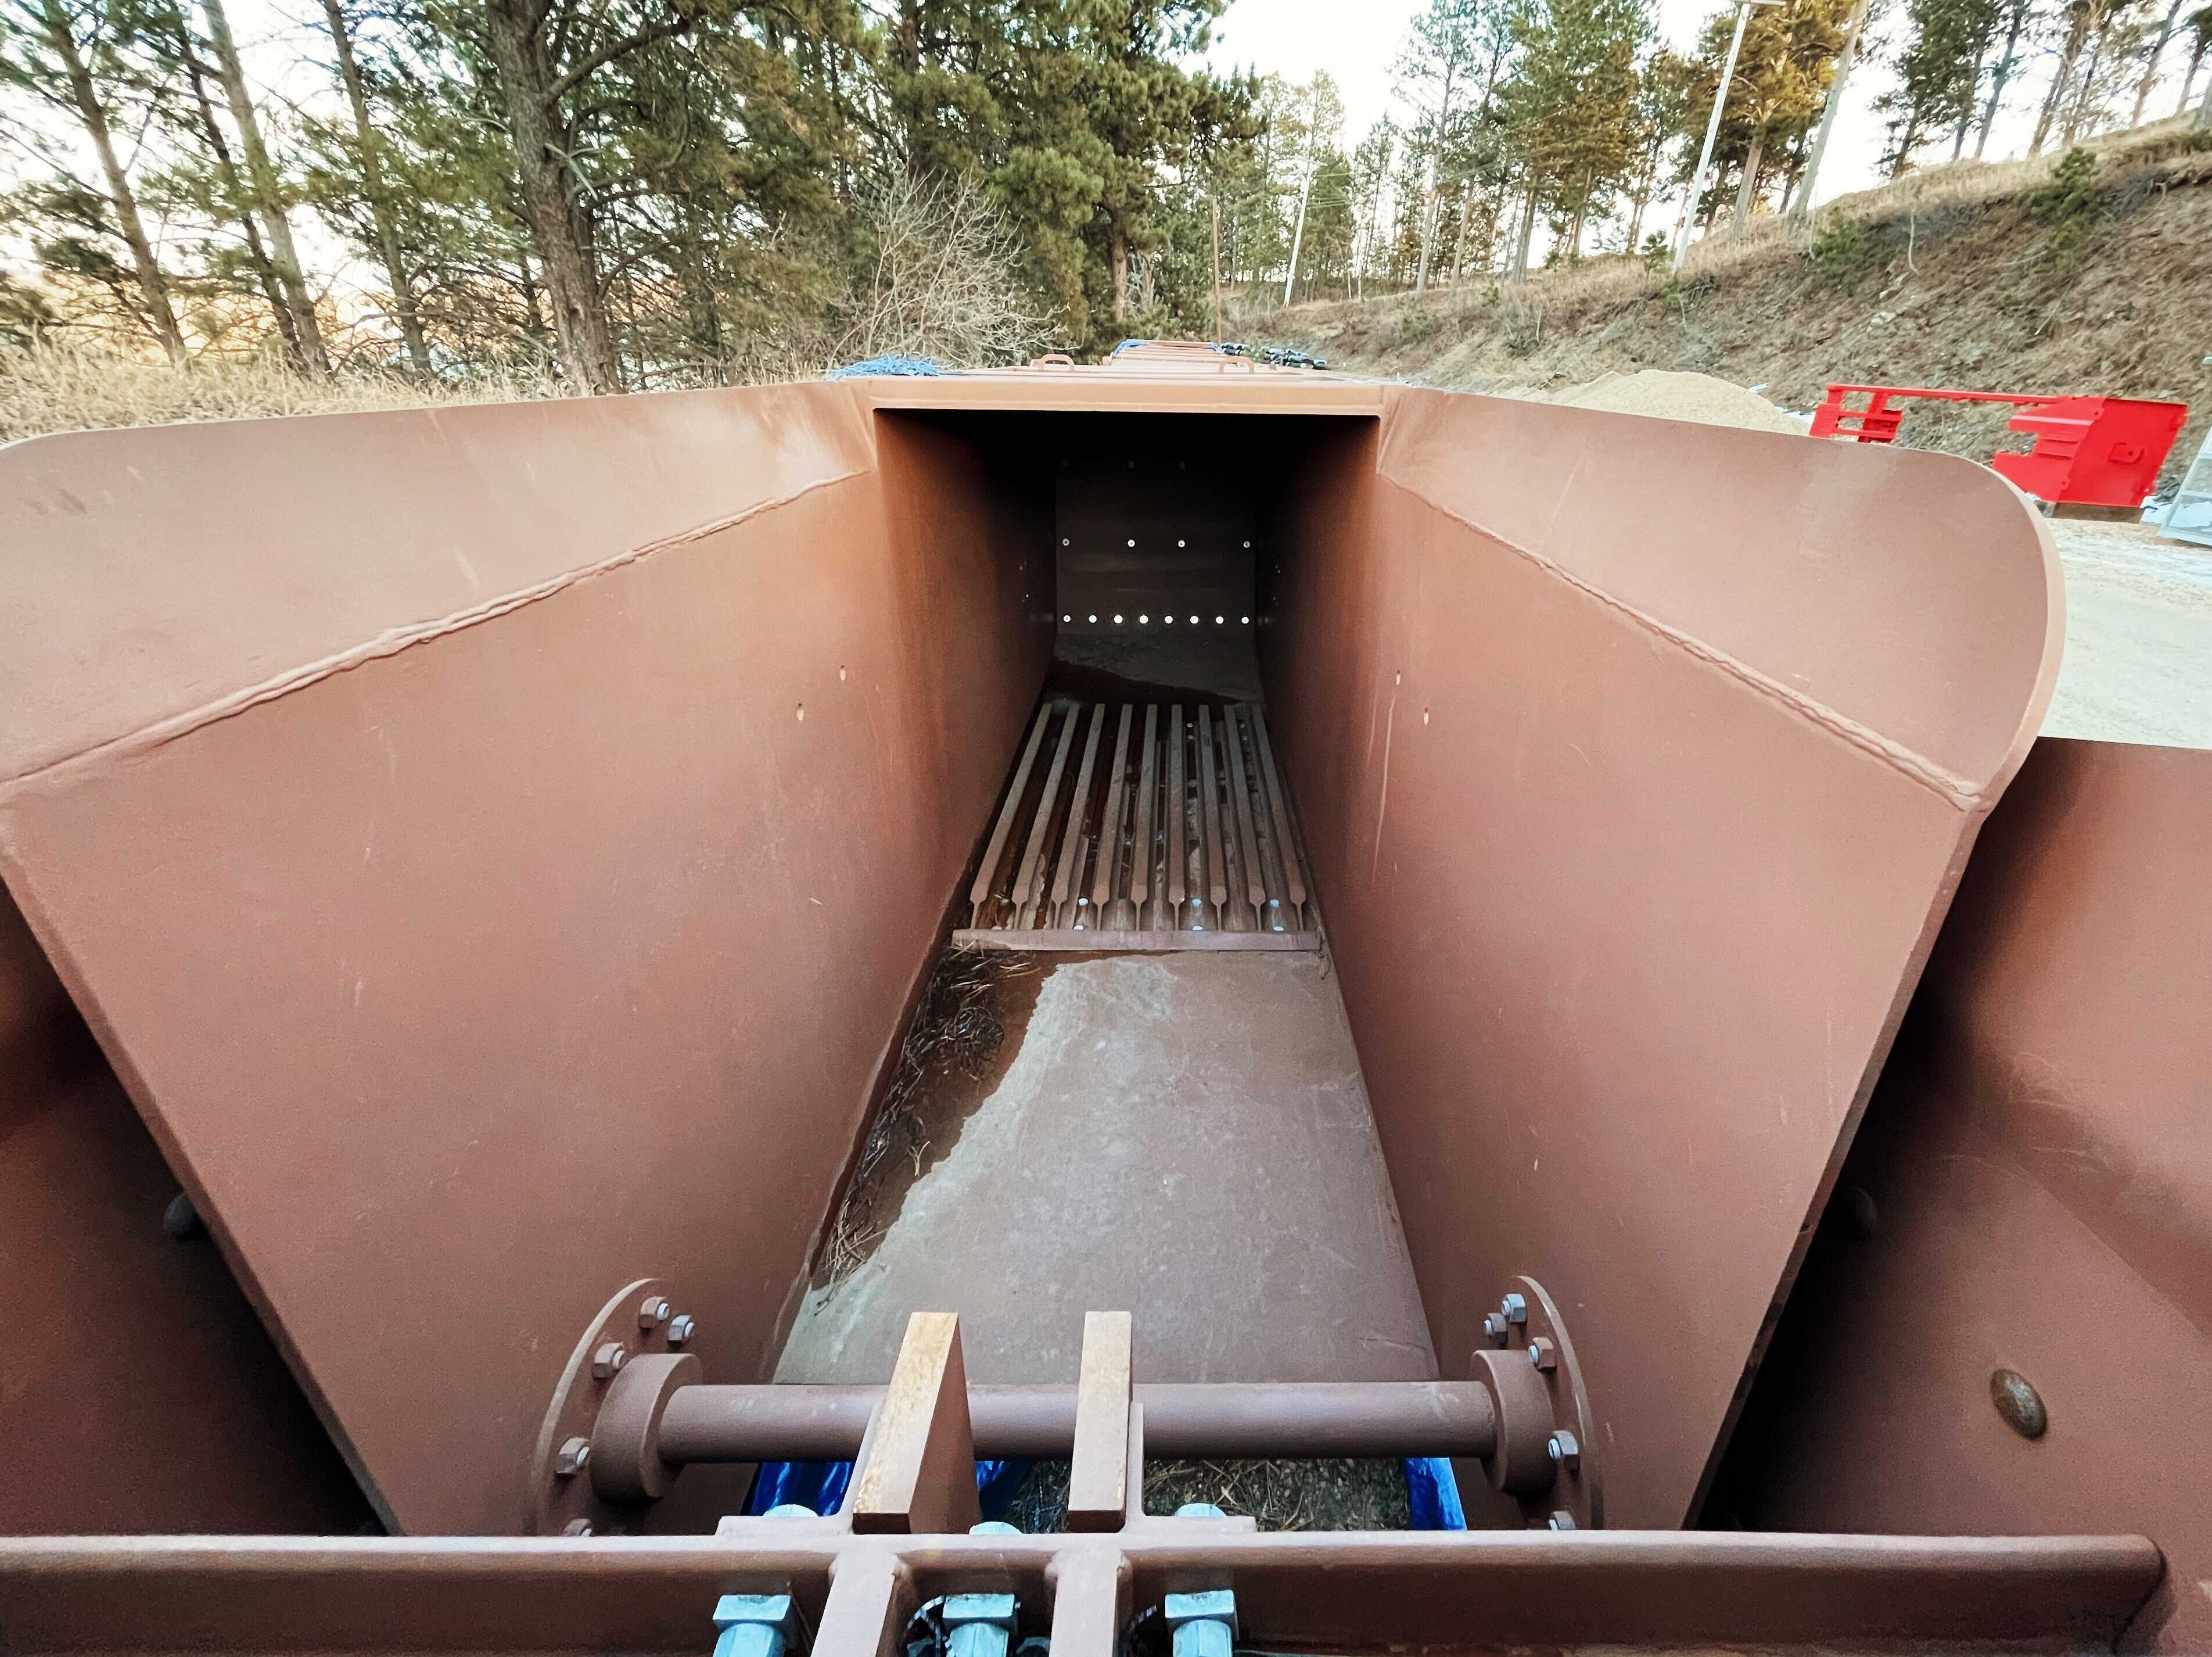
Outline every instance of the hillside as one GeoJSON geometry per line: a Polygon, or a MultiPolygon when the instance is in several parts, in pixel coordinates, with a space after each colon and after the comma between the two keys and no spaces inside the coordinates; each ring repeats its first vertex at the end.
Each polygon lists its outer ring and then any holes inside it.
{"type": "MultiPolygon", "coordinates": [[[[1678,281],[1619,255],[1502,289],[1487,280],[1415,299],[1405,295],[1247,314],[1238,320],[1249,336],[1316,352],[1334,368],[1464,389],[1549,395],[1610,373],[1653,369],[1697,370],[1758,388],[1790,410],[1810,411],[1830,381],[2114,394],[2188,401],[2194,411],[2166,473],[2175,479],[2203,438],[2212,396],[2212,142],[2175,120],[2094,142],[2094,171],[2061,201],[2051,180],[2055,160],[1935,168],[1823,208],[1802,233],[1767,219],[1740,240],[1694,247],[1678,281]]],[[[1927,405],[1907,418],[1904,441],[1984,458],[2008,438],[1999,411],[1927,405]]]]}

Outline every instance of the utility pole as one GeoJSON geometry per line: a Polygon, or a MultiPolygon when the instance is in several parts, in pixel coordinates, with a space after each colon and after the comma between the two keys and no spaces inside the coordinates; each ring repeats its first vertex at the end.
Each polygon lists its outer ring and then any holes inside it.
{"type": "Polygon", "coordinates": [[[1302,243],[1303,228],[1310,198],[1314,170],[1310,153],[1309,164],[1303,186],[1283,302],[1285,308],[1291,303],[1292,288],[1295,282],[1302,243]]]}
{"type": "Polygon", "coordinates": [[[1686,253],[1688,229],[1698,198],[1702,193],[1733,75],[1753,5],[1782,3],[1784,0],[1737,0],[1735,26],[1717,91],[1697,170],[1691,180],[1678,223],[1672,268],[1678,271],[1686,253]]]}

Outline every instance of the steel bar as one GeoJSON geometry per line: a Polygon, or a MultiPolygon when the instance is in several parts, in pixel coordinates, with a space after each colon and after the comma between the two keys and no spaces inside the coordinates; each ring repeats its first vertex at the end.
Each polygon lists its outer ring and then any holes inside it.
{"type": "MultiPolygon", "coordinates": [[[[750,1520],[745,1538],[661,1537],[614,1539],[141,1538],[0,1538],[0,1590],[11,1652],[225,1654],[227,1657],[340,1650],[376,1657],[421,1653],[702,1652],[708,1614],[720,1593],[789,1588],[810,1617],[823,1617],[833,1569],[841,1586],[840,1616],[944,1592],[965,1574],[991,1573],[1043,1610],[1068,1588],[1067,1569],[1088,1558],[1127,1569],[1133,1611],[1200,1572],[1233,1579],[1246,1640],[1300,1641],[1302,1648],[1467,1650],[1475,1627],[1490,1647],[1613,1645],[1656,1650],[1718,1643],[1889,1652],[1972,1640],[2071,1650],[2106,1648],[2160,1581],[2164,1564],[2154,1544],[2135,1535],[1982,1538],[1648,1532],[1284,1532],[1222,1537],[1164,1518],[1111,1539],[1075,1535],[855,1537],[805,1532],[784,1520],[750,1520]],[[910,1590],[893,1587],[901,1566],[913,1572],[910,1590]]],[[[1091,1577],[1080,1595],[1094,1612],[1107,1585],[1091,1577]]]]}
{"type": "MultiPolygon", "coordinates": [[[[1314,1384],[1139,1384],[1133,1396],[1146,1411],[1147,1453],[1163,1457],[1243,1459],[1431,1456],[1485,1458],[1495,1448],[1496,1426],[1491,1401],[1478,1383],[1439,1381],[1314,1384]]],[[[769,1385],[685,1386],[671,1396],[660,1428],[659,1454],[672,1464],[849,1459],[857,1450],[871,1410],[884,1394],[880,1386],[769,1385]]],[[[970,1386],[968,1394],[976,1453],[984,1457],[1066,1457],[1074,1443],[1077,1388],[1064,1386],[970,1386]]]]}

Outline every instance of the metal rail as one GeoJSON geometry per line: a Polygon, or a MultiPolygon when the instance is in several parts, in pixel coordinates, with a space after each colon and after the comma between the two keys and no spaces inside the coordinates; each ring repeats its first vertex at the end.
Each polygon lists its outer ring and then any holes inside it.
{"type": "MultiPolygon", "coordinates": [[[[1145,1412],[1146,1450],[1161,1457],[1220,1459],[1414,1457],[1488,1458],[1496,1450],[1497,1422],[1492,1399],[1477,1381],[1308,1384],[1139,1384],[1133,1392],[1145,1412]]],[[[886,1388],[869,1386],[693,1386],[673,1391],[659,1422],[658,1453],[668,1465],[850,1459],[858,1453],[871,1415],[886,1388]]],[[[1073,1386],[969,1386],[967,1393],[976,1455],[986,1457],[1066,1458],[1076,1438],[1077,1390],[1073,1386]]]]}

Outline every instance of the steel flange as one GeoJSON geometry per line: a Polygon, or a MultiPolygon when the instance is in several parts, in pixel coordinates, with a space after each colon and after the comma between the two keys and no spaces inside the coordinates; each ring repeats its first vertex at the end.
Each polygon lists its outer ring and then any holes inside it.
{"type": "Polygon", "coordinates": [[[672,1386],[701,1379],[697,1359],[682,1351],[691,1326],[662,1281],[647,1277],[616,1293],[585,1331],[564,1369],[542,1424],[529,1475],[526,1533],[544,1536],[625,1534],[635,1530],[646,1503],[667,1488],[651,1465],[633,1466],[618,1453],[610,1459],[625,1464],[600,1478],[594,1440],[649,1442],[672,1386]]]}
{"type": "Polygon", "coordinates": [[[1535,1279],[1518,1276],[1484,1324],[1486,1343],[1474,1352],[1473,1373],[1489,1392],[1497,1416],[1497,1449],[1486,1465],[1492,1487],[1515,1498],[1525,1522],[1534,1527],[1596,1528],[1603,1525],[1603,1502],[1596,1459],[1595,1423],[1583,1374],[1555,1302],[1535,1279]]]}

